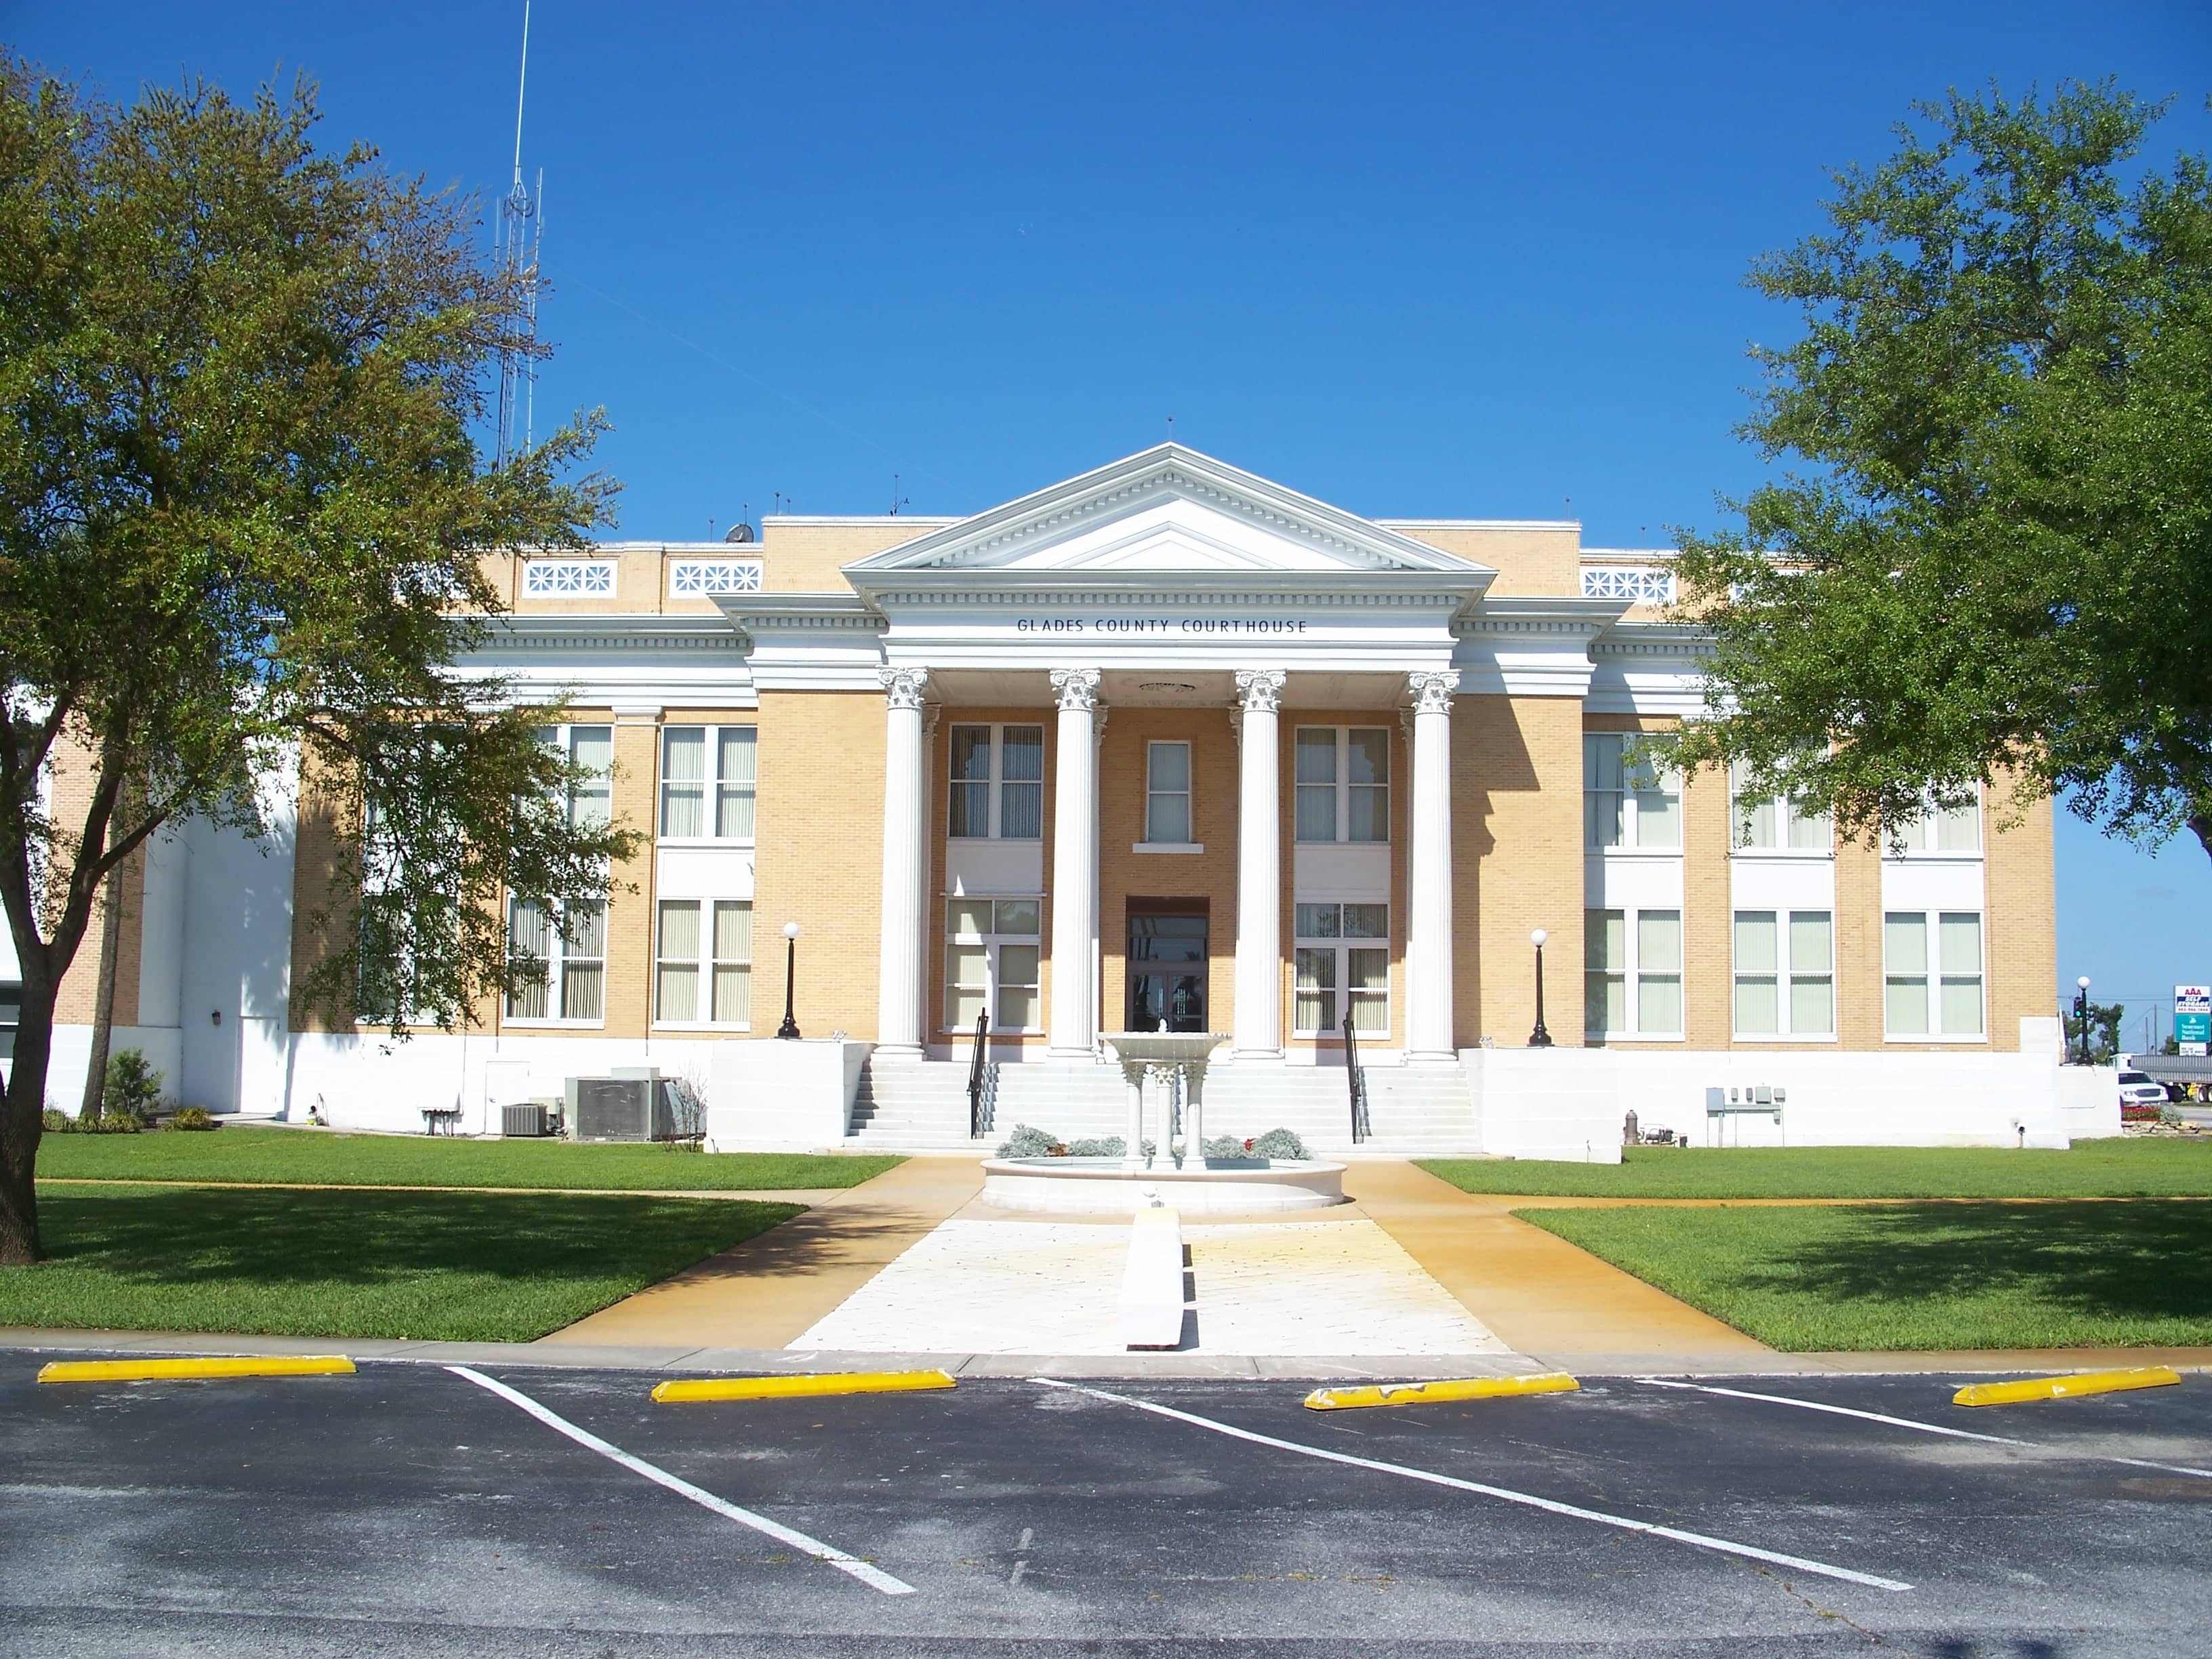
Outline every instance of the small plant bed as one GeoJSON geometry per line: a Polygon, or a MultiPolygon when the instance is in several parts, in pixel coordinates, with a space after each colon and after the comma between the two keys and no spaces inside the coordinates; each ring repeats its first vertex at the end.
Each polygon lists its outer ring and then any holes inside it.
{"type": "Polygon", "coordinates": [[[413,1136],[353,1135],[331,1131],[233,1126],[220,1133],[69,1134],[42,1139],[36,1170],[40,1179],[173,1180],[276,1184],[517,1188],[543,1189],[727,1191],[845,1188],[864,1182],[903,1161],[895,1157],[749,1153],[694,1155],[660,1145],[579,1145],[551,1140],[471,1140],[413,1136]]]}
{"type": "Polygon", "coordinates": [[[0,1325],[480,1341],[532,1341],[801,1212],[798,1205],[618,1195],[367,1193],[120,1187],[42,1188],[38,1208],[49,1259],[33,1267],[0,1268],[0,1325]]]}
{"type": "Polygon", "coordinates": [[[2129,1138],[2080,1142],[2069,1151],[1960,1148],[1844,1147],[1720,1149],[1626,1148],[1620,1165],[1519,1160],[1425,1160],[1419,1166],[1468,1193],[1522,1195],[1715,1199],[1784,1198],[2046,1198],[2212,1195],[2212,1139],[2129,1138]]]}
{"type": "MultiPolygon", "coordinates": [[[[1063,1141],[1048,1132],[1018,1123],[1006,1141],[999,1146],[996,1155],[1000,1158],[1121,1158],[1126,1153],[1126,1138],[1118,1136],[1063,1141]]],[[[1295,1132],[1278,1127],[1255,1138],[1208,1137],[1203,1144],[1203,1157],[1211,1162],[1239,1161],[1264,1165],[1273,1161],[1306,1161],[1310,1155],[1295,1132]]],[[[1148,1158],[1158,1154],[1158,1143],[1148,1139],[1141,1143],[1142,1154],[1148,1158]]]]}
{"type": "Polygon", "coordinates": [[[1529,1208],[1514,1213],[1774,1347],[1789,1352],[2192,1346],[2212,1343],[2212,1255],[2204,1249],[2212,1217],[2197,1202],[2149,1200],[2137,1203],[1882,1205],[1879,1206],[1529,1208]]]}

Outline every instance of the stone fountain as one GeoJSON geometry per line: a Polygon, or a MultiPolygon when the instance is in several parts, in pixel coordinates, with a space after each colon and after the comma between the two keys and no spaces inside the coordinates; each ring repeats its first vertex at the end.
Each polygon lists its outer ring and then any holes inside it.
{"type": "Polygon", "coordinates": [[[996,1158],[985,1160],[984,1200],[1004,1209],[1042,1212],[1132,1213],[1158,1206],[1195,1213],[1261,1212],[1325,1206],[1346,1202],[1341,1188],[1344,1164],[1316,1160],[1207,1159],[1204,1152],[1204,1082],[1211,1054],[1228,1037],[1219,1033],[1162,1032],[1105,1034],[1126,1080],[1128,1104],[1125,1151],[1122,1158],[996,1158]],[[1156,1151],[1148,1158],[1145,1152],[1146,1082],[1160,1084],[1163,1103],[1156,1151]],[[1184,1101],[1182,1151],[1178,1158],[1170,1139],[1169,1091],[1179,1083],[1184,1101]]]}

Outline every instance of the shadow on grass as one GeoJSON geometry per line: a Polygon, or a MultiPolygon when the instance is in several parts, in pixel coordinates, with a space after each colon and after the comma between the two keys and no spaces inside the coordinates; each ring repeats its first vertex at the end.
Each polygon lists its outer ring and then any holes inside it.
{"type": "MultiPolygon", "coordinates": [[[[2087,1316],[2126,1320],[2166,1318],[2212,1322],[2212,1206],[2188,1201],[2139,1200],[2124,1203],[2008,1205],[1996,1202],[1850,1208],[1827,1212],[1838,1226],[1820,1228],[1812,1238],[1778,1243],[1761,1265],[1744,1267],[1730,1276],[1744,1290],[1893,1304],[2013,1295],[2087,1316]]],[[[1730,1219],[1763,1213],[1735,1210],[1730,1219]]]]}

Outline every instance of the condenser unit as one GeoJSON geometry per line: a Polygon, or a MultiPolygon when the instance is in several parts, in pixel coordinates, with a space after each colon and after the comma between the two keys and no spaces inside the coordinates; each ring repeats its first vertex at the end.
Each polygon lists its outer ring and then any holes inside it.
{"type": "Polygon", "coordinates": [[[551,1133],[549,1111],[544,1103],[532,1102],[507,1103],[501,1107],[502,1136],[507,1138],[544,1138],[551,1133]]]}

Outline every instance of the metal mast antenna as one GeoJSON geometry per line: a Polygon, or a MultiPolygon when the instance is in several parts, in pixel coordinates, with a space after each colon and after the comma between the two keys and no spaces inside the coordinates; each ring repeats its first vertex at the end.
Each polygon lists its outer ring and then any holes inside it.
{"type": "Polygon", "coordinates": [[[501,374],[496,411],[495,464],[503,465],[532,444],[534,374],[529,346],[534,343],[538,291],[538,258],[542,238],[542,169],[536,197],[524,181],[521,156],[530,12],[529,0],[525,0],[520,70],[519,73],[515,140],[511,189],[500,206],[498,267],[501,276],[522,285],[526,301],[520,343],[501,353],[501,374]]]}

